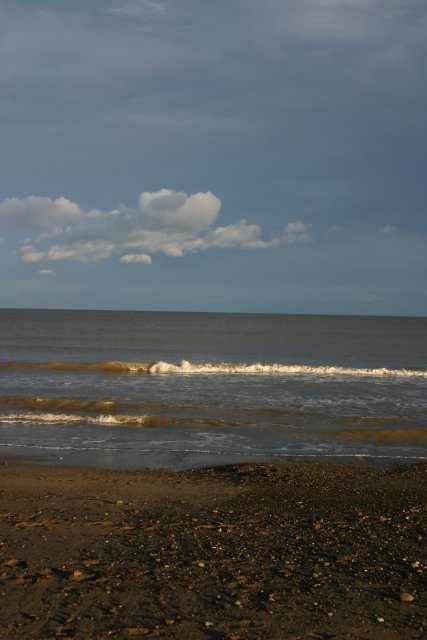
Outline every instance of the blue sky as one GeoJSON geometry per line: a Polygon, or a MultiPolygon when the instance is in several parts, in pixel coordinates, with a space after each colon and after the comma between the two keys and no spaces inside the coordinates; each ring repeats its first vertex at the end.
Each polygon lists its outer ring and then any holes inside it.
{"type": "Polygon", "coordinates": [[[425,0],[73,0],[3,0],[0,6],[0,307],[35,307],[427,315],[427,139],[427,82],[427,8],[425,0]]]}

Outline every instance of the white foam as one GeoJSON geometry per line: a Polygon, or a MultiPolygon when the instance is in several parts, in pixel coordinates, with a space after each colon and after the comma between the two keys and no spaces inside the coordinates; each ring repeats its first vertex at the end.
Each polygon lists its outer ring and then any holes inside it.
{"type": "Polygon", "coordinates": [[[130,415],[115,415],[107,414],[94,417],[90,416],[71,414],[49,413],[33,413],[15,412],[17,413],[0,414],[0,422],[6,424],[25,423],[23,424],[34,423],[40,423],[56,425],[58,424],[81,423],[96,425],[106,425],[110,426],[121,425],[145,425],[151,417],[147,415],[140,415],[136,416],[130,415]]]}
{"type": "MultiPolygon", "coordinates": [[[[230,364],[224,363],[218,364],[208,363],[196,364],[183,359],[180,364],[174,364],[162,361],[152,364],[148,369],[149,374],[210,374],[221,375],[228,374],[251,375],[275,375],[300,376],[325,376],[382,377],[427,378],[427,371],[419,370],[376,368],[361,368],[329,366],[294,365],[254,363],[250,364],[230,364]]],[[[134,370],[138,372],[138,365],[134,364],[134,370]]],[[[128,369],[132,371],[130,364],[128,369]]]]}
{"type": "MultiPolygon", "coordinates": [[[[66,363],[0,362],[0,368],[46,368],[57,372],[72,371],[83,371],[114,374],[148,374],[157,375],[166,374],[203,375],[207,374],[222,375],[226,374],[251,375],[273,375],[319,377],[341,377],[345,376],[360,377],[416,378],[427,379],[427,370],[422,370],[378,368],[367,368],[332,366],[326,365],[322,366],[295,364],[265,364],[258,362],[249,364],[241,363],[193,363],[184,359],[178,364],[162,361],[152,363],[142,362],[124,362],[120,361],[76,364],[66,363]]],[[[65,385],[73,384],[71,380],[61,382],[65,385]]]]}

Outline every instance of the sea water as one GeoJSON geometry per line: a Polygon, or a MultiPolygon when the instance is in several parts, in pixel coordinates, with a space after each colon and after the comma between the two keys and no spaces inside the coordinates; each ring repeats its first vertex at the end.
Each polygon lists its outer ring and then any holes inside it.
{"type": "Polygon", "coordinates": [[[252,461],[324,459],[386,461],[427,460],[426,412],[427,408],[427,318],[100,311],[0,310],[0,452],[65,462],[115,468],[163,467],[173,470],[197,466],[252,461]]]}

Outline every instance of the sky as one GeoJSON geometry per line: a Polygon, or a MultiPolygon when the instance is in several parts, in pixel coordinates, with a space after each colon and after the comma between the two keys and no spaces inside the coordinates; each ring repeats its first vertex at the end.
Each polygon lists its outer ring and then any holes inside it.
{"type": "Polygon", "coordinates": [[[423,0],[57,0],[1,0],[0,15],[0,307],[114,309],[427,316],[427,3],[423,0]]]}

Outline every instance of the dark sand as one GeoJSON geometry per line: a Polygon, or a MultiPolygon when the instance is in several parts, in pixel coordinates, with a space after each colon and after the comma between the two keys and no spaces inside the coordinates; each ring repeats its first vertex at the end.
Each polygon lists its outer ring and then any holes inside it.
{"type": "Polygon", "coordinates": [[[136,637],[194,639],[300,639],[323,640],[330,638],[406,640],[426,637],[426,596],[423,592],[425,535],[426,467],[421,465],[382,471],[354,465],[344,466],[320,464],[248,465],[171,474],[160,472],[121,472],[21,464],[9,460],[0,467],[0,638],[9,640],[56,638],[131,638],[136,637]],[[414,597],[411,602],[401,602],[402,592],[414,597]]]}

